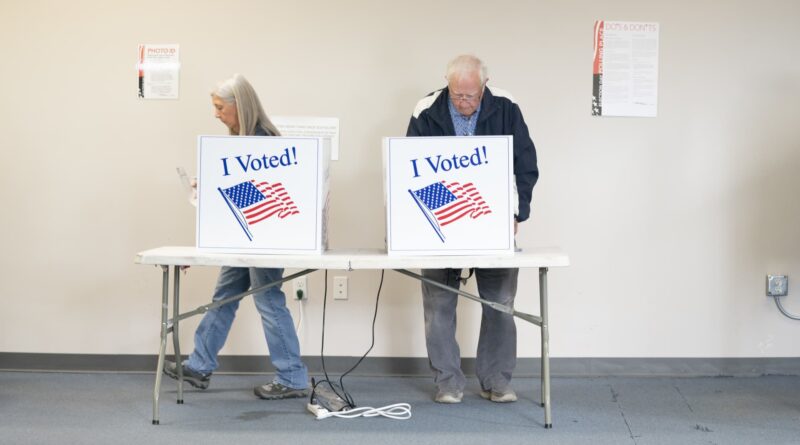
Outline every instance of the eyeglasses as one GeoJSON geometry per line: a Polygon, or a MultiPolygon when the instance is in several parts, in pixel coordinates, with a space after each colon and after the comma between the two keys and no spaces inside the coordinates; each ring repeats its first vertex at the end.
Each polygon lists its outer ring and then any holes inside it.
{"type": "Polygon", "coordinates": [[[469,102],[473,102],[477,99],[478,101],[481,97],[485,85],[481,85],[481,89],[479,93],[473,94],[456,94],[451,91],[449,94],[450,99],[454,102],[458,101],[469,102]]]}
{"type": "Polygon", "coordinates": [[[473,94],[469,95],[465,94],[456,94],[450,93],[450,97],[452,101],[461,101],[472,102],[480,96],[480,94],[473,94]]]}

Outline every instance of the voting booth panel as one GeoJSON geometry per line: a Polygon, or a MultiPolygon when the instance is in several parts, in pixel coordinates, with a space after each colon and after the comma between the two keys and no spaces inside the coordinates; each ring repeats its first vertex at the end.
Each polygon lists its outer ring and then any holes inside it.
{"type": "Polygon", "coordinates": [[[281,254],[318,254],[327,249],[328,181],[329,140],[320,138],[294,138],[255,136],[198,136],[198,177],[197,248],[209,252],[281,254]]]}
{"type": "Polygon", "coordinates": [[[481,255],[512,254],[514,250],[513,215],[514,210],[513,175],[513,141],[511,136],[480,136],[476,137],[413,137],[384,139],[385,181],[387,229],[387,250],[390,255],[481,255]]]}

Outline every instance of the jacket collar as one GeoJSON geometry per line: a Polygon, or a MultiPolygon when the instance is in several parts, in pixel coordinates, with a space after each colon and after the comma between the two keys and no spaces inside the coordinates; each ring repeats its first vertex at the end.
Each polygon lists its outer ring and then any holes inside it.
{"type": "MultiPolygon", "coordinates": [[[[446,87],[441,90],[439,96],[430,109],[430,116],[439,126],[447,130],[451,134],[455,134],[455,130],[450,115],[448,103],[449,99],[449,89],[446,87]]],[[[495,98],[488,87],[484,86],[483,96],[481,102],[481,109],[476,126],[476,133],[481,126],[497,109],[495,98]]]]}

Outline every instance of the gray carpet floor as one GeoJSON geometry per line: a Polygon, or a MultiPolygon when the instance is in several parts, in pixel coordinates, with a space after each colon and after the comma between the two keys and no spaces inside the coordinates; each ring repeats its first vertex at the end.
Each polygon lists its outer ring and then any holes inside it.
{"type": "Polygon", "coordinates": [[[522,378],[513,381],[521,400],[510,404],[495,404],[479,398],[477,381],[471,379],[461,405],[439,405],[432,402],[433,384],[429,377],[348,377],[344,383],[359,406],[381,406],[399,402],[411,403],[413,418],[405,421],[375,418],[317,420],[305,410],[306,400],[261,401],[253,396],[252,387],[267,382],[268,375],[214,375],[209,390],[202,391],[187,387],[183,406],[175,403],[177,393],[174,381],[165,378],[161,393],[160,426],[151,425],[153,376],[148,374],[0,372],[0,444],[122,443],[127,444],[185,443],[190,444],[438,444],[625,444],[800,444],[800,377],[772,376],[749,378],[556,378],[552,379],[553,429],[544,429],[538,379],[522,378]]]}

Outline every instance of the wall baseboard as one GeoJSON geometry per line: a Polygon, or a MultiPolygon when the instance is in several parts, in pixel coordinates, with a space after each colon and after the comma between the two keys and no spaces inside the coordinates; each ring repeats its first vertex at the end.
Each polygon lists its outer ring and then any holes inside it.
{"type": "MultiPolygon", "coordinates": [[[[555,377],[593,377],[608,376],[631,377],[747,377],[767,375],[800,375],[800,358],[793,357],[721,358],[624,358],[558,357],[551,359],[551,375],[555,377]]],[[[0,352],[0,370],[22,371],[75,372],[153,372],[157,363],[157,356],[151,355],[17,353],[0,352]]],[[[363,376],[427,376],[431,374],[427,358],[385,357],[367,357],[351,375],[363,376]]],[[[220,356],[218,373],[272,373],[274,369],[266,356],[220,356]]],[[[339,375],[356,363],[357,357],[325,357],[326,368],[329,374],[339,375]]],[[[519,377],[540,376],[540,360],[536,358],[519,358],[515,375],[519,377]]],[[[308,356],[303,358],[312,374],[322,373],[320,357],[308,356]]],[[[466,374],[474,375],[474,358],[462,359],[462,366],[466,374]]]]}

